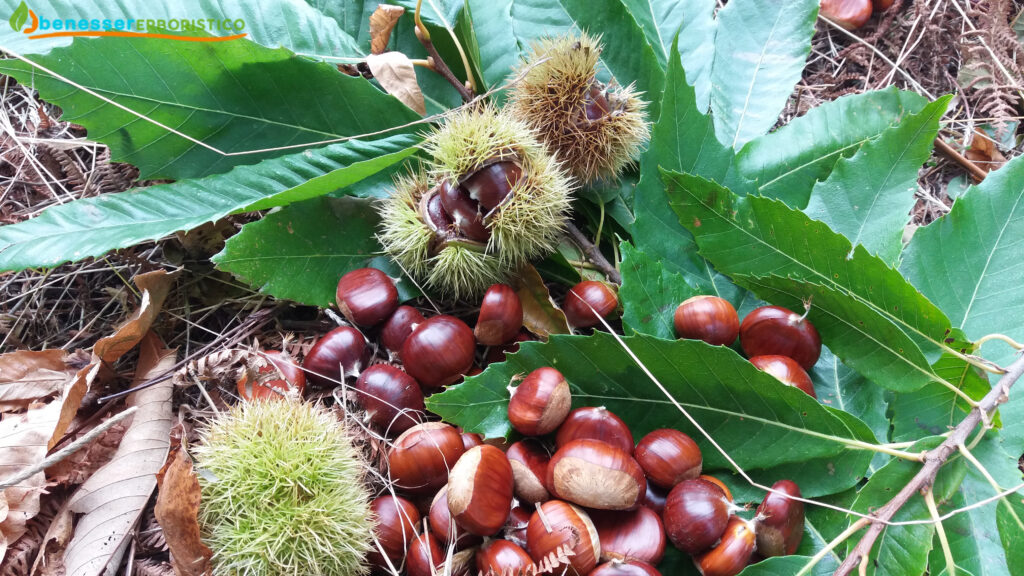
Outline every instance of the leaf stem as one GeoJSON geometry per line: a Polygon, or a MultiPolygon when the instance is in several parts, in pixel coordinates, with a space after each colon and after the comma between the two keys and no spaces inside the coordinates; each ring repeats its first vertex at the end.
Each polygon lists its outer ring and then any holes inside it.
{"type": "Polygon", "coordinates": [[[1016,350],[1024,350],[1024,345],[1003,334],[993,333],[982,337],[975,342],[974,347],[976,351],[980,349],[983,344],[992,340],[999,340],[1004,342],[1016,350]]]}
{"type": "Polygon", "coordinates": [[[414,31],[417,38],[429,54],[428,61],[432,63],[432,69],[444,78],[458,91],[464,102],[471,102],[474,98],[472,74],[461,45],[453,33],[452,37],[463,60],[469,78],[465,84],[457,78],[439,54],[430,37],[429,32],[420,17],[422,0],[418,0],[414,16],[415,26],[414,31]]]}
{"type": "Polygon", "coordinates": [[[842,443],[852,447],[881,453],[907,460],[919,462],[924,462],[926,453],[914,453],[892,448],[890,444],[876,444],[855,440],[850,440],[842,439],[842,443]]]}
{"type": "Polygon", "coordinates": [[[590,240],[572,222],[568,222],[566,228],[569,235],[586,256],[598,269],[602,271],[609,280],[617,284],[622,284],[622,278],[619,272],[604,256],[590,240]]]}
{"type": "Polygon", "coordinates": [[[923,494],[924,499],[930,515],[934,521],[934,525],[941,545],[945,561],[948,576],[956,576],[955,564],[949,542],[936,505],[933,489],[928,489],[923,494]]]}
{"type": "Polygon", "coordinates": [[[845,541],[856,532],[867,526],[868,522],[867,518],[860,518],[829,543],[821,550],[813,556],[810,560],[795,576],[803,576],[807,574],[826,556],[834,550],[837,546],[845,541]]]}

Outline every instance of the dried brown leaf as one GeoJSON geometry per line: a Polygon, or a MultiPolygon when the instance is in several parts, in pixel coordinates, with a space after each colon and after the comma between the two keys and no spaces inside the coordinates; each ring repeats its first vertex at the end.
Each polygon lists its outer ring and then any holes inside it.
{"type": "Polygon", "coordinates": [[[411,60],[404,54],[392,51],[381,54],[373,54],[367,57],[367,63],[373,75],[387,92],[421,115],[425,115],[425,100],[417,80],[415,70],[411,60]]]}
{"type": "Polygon", "coordinates": [[[179,447],[173,451],[164,468],[158,476],[158,492],[155,513],[171,553],[171,562],[179,576],[197,576],[209,573],[212,552],[201,540],[199,524],[197,518],[200,500],[200,488],[191,460],[184,450],[179,447]]]}
{"type": "Polygon", "coordinates": [[[72,375],[65,361],[65,351],[58,349],[39,351],[22,350],[0,355],[0,412],[5,412],[23,409],[32,402],[40,400],[64,390],[72,375]]]}
{"type": "Polygon", "coordinates": [[[965,157],[975,163],[984,171],[989,172],[998,168],[1005,164],[1006,160],[1005,156],[998,150],[994,141],[983,134],[975,132],[969,147],[964,153],[965,157]]]}
{"type": "Polygon", "coordinates": [[[551,298],[550,294],[539,273],[533,266],[528,264],[521,269],[513,285],[522,303],[524,315],[524,326],[532,333],[544,340],[551,334],[567,334],[571,332],[564,314],[555,304],[551,298]]]}
{"type": "Polygon", "coordinates": [[[45,535],[38,555],[32,567],[32,576],[64,576],[66,572],[63,557],[67,546],[73,535],[74,522],[72,513],[66,503],[60,510],[49,527],[45,535]]]}
{"type": "MultiPolygon", "coordinates": [[[[96,576],[119,562],[123,546],[144,509],[156,485],[156,475],[166,461],[172,418],[171,399],[173,383],[168,379],[128,395],[127,405],[138,409],[112,460],[93,475],[68,500],[71,511],[82,515],[77,522],[74,535],[65,552],[64,561],[68,573],[78,576],[96,576]]],[[[140,344],[140,355],[133,386],[170,371],[176,360],[176,351],[165,349],[156,334],[148,333],[140,344]]]]}
{"type": "Polygon", "coordinates": [[[369,19],[371,42],[371,54],[380,54],[384,52],[390,39],[391,32],[404,12],[404,7],[380,3],[369,19]]]}

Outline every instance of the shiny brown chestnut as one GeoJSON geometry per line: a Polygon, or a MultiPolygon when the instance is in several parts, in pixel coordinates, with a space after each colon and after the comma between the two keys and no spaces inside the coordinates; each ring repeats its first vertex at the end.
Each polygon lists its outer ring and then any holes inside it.
{"type": "Polygon", "coordinates": [[[439,191],[440,186],[429,192],[421,201],[422,212],[424,213],[426,222],[439,237],[447,237],[452,233],[454,224],[452,218],[443,208],[439,191]]]}
{"type": "Polygon", "coordinates": [[[545,486],[550,456],[546,449],[538,442],[530,438],[513,443],[508,449],[506,455],[512,467],[514,479],[515,494],[521,501],[531,504],[547,501],[551,496],[545,486]]]}
{"type": "Polygon", "coordinates": [[[471,448],[481,445],[485,443],[481,435],[479,434],[462,432],[462,437],[464,446],[467,451],[471,448]]]}
{"type": "Polygon", "coordinates": [[[401,348],[407,338],[417,326],[425,321],[424,316],[416,309],[410,306],[404,305],[398,307],[384,323],[380,331],[381,342],[390,353],[392,357],[400,359],[401,348]]]}
{"type": "Polygon", "coordinates": [[[805,370],[810,370],[819,359],[821,348],[821,339],[815,327],[805,318],[785,308],[774,306],[763,306],[751,311],[743,320],[740,327],[740,343],[748,357],[767,355],[779,355],[786,356],[794,360],[805,370]]]}
{"type": "Polygon", "coordinates": [[[799,487],[792,480],[780,480],[771,486],[783,494],[769,492],[757,509],[755,520],[755,527],[757,551],[761,556],[769,557],[795,554],[803,537],[805,515],[803,502],[786,496],[801,497],[799,487]]]}
{"type": "Polygon", "coordinates": [[[413,378],[397,367],[385,364],[376,364],[364,370],[356,381],[357,401],[363,408],[372,428],[388,437],[395,437],[423,421],[425,414],[424,397],[419,385],[413,378]]]}
{"type": "Polygon", "coordinates": [[[622,562],[618,561],[611,561],[600,565],[590,572],[588,576],[663,576],[655,567],[643,562],[629,561],[622,562]]]}
{"type": "Polygon", "coordinates": [[[527,529],[527,551],[543,573],[564,574],[568,576],[585,576],[597,565],[601,549],[599,536],[588,514],[574,505],[558,500],[551,500],[540,505],[531,516],[527,529]],[[568,557],[569,566],[550,564],[552,554],[564,546],[574,553],[568,557]]]}
{"type": "Polygon", "coordinates": [[[391,479],[397,487],[413,494],[430,494],[446,484],[450,470],[464,453],[465,449],[461,436],[456,428],[443,422],[427,422],[412,427],[399,436],[389,450],[387,457],[391,479]]]}
{"type": "Polygon", "coordinates": [[[418,381],[426,393],[432,392],[444,386],[455,383],[472,368],[475,354],[475,339],[471,329],[459,319],[446,315],[440,315],[428,319],[419,325],[408,337],[403,345],[401,355],[406,371],[418,381]]]}
{"type": "Polygon", "coordinates": [[[367,558],[372,567],[389,572],[388,564],[384,559],[384,555],[396,569],[401,566],[405,553],[418,533],[421,516],[412,502],[397,496],[385,495],[371,500],[370,507],[375,523],[374,533],[384,554],[376,547],[372,547],[367,558]]]}
{"type": "Polygon", "coordinates": [[[740,325],[737,312],[730,302],[719,297],[706,295],[698,295],[690,298],[681,303],[674,312],[674,326],[677,337],[681,338],[702,340],[712,345],[731,345],[738,337],[740,325]]]}
{"type": "Polygon", "coordinates": [[[342,326],[330,331],[318,340],[306,355],[303,361],[303,368],[307,374],[308,383],[315,387],[334,387],[343,382],[347,376],[357,377],[370,358],[370,350],[363,335],[357,329],[347,326],[342,326]]]}
{"type": "Polygon", "coordinates": [[[673,429],[658,429],[649,433],[640,440],[634,451],[634,457],[643,469],[649,480],[665,488],[670,489],[683,480],[694,478],[700,475],[702,466],[702,456],[699,447],[688,435],[673,429]]]}
{"type": "Polygon", "coordinates": [[[529,373],[513,391],[508,408],[509,421],[518,432],[528,436],[540,436],[554,431],[565,421],[571,408],[571,391],[565,378],[558,370],[548,367],[541,367],[529,373]]]}
{"type": "Polygon", "coordinates": [[[504,452],[487,444],[467,450],[451,470],[448,483],[448,503],[451,514],[456,523],[470,533],[482,536],[490,536],[498,532],[504,525],[512,506],[514,494],[514,484],[512,468],[504,452]]]}
{"type": "Polygon", "coordinates": [[[338,283],[336,294],[336,300],[342,314],[353,324],[368,327],[378,324],[392,314],[399,304],[397,288],[391,278],[376,268],[361,268],[349,272],[342,276],[338,283]]]}
{"type": "Polygon", "coordinates": [[[698,478],[684,481],[676,485],[671,491],[667,499],[663,519],[668,537],[675,547],[692,555],[702,552],[714,544],[722,535],[729,521],[730,505],[720,488],[714,484],[698,478]]]}
{"type": "Polygon", "coordinates": [[[825,17],[847,30],[855,30],[863,26],[870,18],[874,9],[873,0],[821,0],[820,9],[820,15],[825,17]]]}
{"type": "Polygon", "coordinates": [[[513,288],[506,284],[494,284],[488,289],[483,298],[477,322],[474,329],[474,335],[479,343],[486,346],[498,346],[507,344],[515,340],[523,323],[523,308],[519,297],[513,288]]]}
{"type": "Polygon", "coordinates": [[[629,454],[610,444],[593,439],[578,439],[567,443],[559,448],[552,457],[547,470],[547,486],[553,496],[589,508],[601,510],[628,510],[636,507],[645,493],[647,483],[642,469],[629,454]]]}
{"type": "Polygon", "coordinates": [[[750,362],[760,370],[769,374],[786,385],[798,388],[812,397],[817,398],[813,383],[806,371],[795,361],[789,357],[778,355],[762,355],[750,357],[750,362]]]}
{"type": "Polygon", "coordinates": [[[243,399],[252,401],[259,400],[280,399],[290,395],[301,397],[305,390],[306,382],[305,374],[292,357],[281,351],[269,350],[259,352],[258,366],[252,375],[249,370],[244,370],[236,383],[239,394],[243,399]]]}
{"type": "Polygon", "coordinates": [[[532,512],[521,506],[515,506],[511,511],[502,532],[503,538],[525,549],[527,545],[527,530],[532,512]]]}
{"type": "Polygon", "coordinates": [[[717,545],[706,552],[695,557],[694,562],[704,576],[737,576],[750,562],[756,546],[754,530],[751,523],[737,516],[732,516],[717,545]]]}
{"type": "Polygon", "coordinates": [[[669,490],[659,487],[652,482],[648,482],[646,491],[641,501],[640,505],[649,508],[656,512],[660,517],[663,516],[665,505],[669,490]]]}
{"type": "Polygon", "coordinates": [[[661,562],[664,555],[666,539],[663,523],[657,513],[645,507],[640,507],[631,511],[617,512],[595,510],[589,514],[598,532],[601,543],[601,561],[638,561],[656,565],[661,562]]]}
{"type": "Polygon", "coordinates": [[[482,538],[459,527],[457,523],[452,520],[448,502],[448,486],[446,485],[439,490],[432,501],[428,512],[429,524],[431,530],[442,546],[446,546],[450,543],[454,544],[454,549],[458,551],[474,547],[482,543],[482,538]]]}
{"type": "Polygon", "coordinates": [[[608,285],[602,282],[587,280],[579,283],[569,290],[565,297],[562,309],[570,325],[575,328],[585,328],[600,325],[600,318],[606,318],[616,310],[619,304],[617,295],[608,285]]]}
{"type": "Polygon", "coordinates": [[[705,480],[714,484],[720,488],[728,501],[731,503],[733,502],[733,497],[730,490],[725,483],[716,477],[708,475],[700,475],[699,479],[705,480]]]}
{"type": "Polygon", "coordinates": [[[412,542],[406,554],[406,572],[408,576],[434,576],[440,573],[445,560],[445,553],[441,551],[436,538],[428,531],[417,536],[412,542]]]}
{"type": "Polygon", "coordinates": [[[634,440],[631,432],[625,422],[615,414],[603,407],[581,407],[569,413],[562,424],[558,429],[556,436],[556,445],[560,447],[572,440],[588,438],[606,442],[632,455],[634,448],[634,440]]]}
{"type": "Polygon", "coordinates": [[[457,185],[452,185],[447,180],[440,184],[439,193],[441,203],[446,213],[451,217],[456,231],[463,237],[480,242],[486,242],[490,237],[490,232],[485,225],[482,212],[479,203],[469,197],[463,188],[457,185]]]}
{"type": "Polygon", "coordinates": [[[478,573],[483,576],[503,576],[525,574],[528,567],[532,565],[533,561],[529,554],[521,546],[505,540],[497,539],[486,542],[476,553],[475,562],[478,573]]]}
{"type": "Polygon", "coordinates": [[[502,161],[493,163],[478,170],[462,180],[461,187],[470,198],[479,202],[480,206],[485,213],[489,212],[504,202],[522,175],[522,169],[517,163],[509,161],[502,161]]]}

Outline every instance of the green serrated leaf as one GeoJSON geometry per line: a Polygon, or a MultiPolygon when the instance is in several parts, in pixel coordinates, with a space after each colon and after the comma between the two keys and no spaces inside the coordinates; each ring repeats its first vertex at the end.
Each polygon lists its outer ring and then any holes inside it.
{"type": "Polygon", "coordinates": [[[847,412],[857,417],[869,427],[878,439],[888,439],[890,424],[886,416],[887,403],[884,390],[841,362],[827,347],[823,346],[819,360],[809,373],[814,383],[817,396],[822,403],[833,408],[847,412]]]}
{"type": "Polygon", "coordinates": [[[674,310],[683,301],[700,293],[685,281],[681,275],[671,272],[624,240],[620,245],[622,282],[619,292],[619,298],[623,308],[622,322],[627,334],[630,330],[666,339],[676,338],[673,321],[674,310]]]}
{"type": "MultiPolygon", "coordinates": [[[[789,556],[773,557],[758,562],[744,569],[738,576],[792,576],[798,573],[812,561],[811,557],[795,555],[789,556]]],[[[810,570],[804,574],[808,576],[826,576],[833,573],[839,565],[827,560],[818,563],[810,570]]]]}
{"type": "Polygon", "coordinates": [[[353,141],[267,160],[254,166],[240,166],[225,174],[138,189],[118,194],[109,194],[52,207],[33,219],[0,228],[0,270],[15,270],[31,267],[49,267],[71,260],[79,260],[197,226],[241,210],[278,206],[332,192],[386,168],[413,154],[418,138],[411,135],[401,135],[374,142],[353,141]]]}
{"type": "Polygon", "coordinates": [[[815,183],[826,178],[840,158],[849,157],[863,145],[909,114],[918,113],[928,101],[914,92],[901,91],[891,87],[884,90],[848,95],[815,107],[777,130],[748,142],[737,155],[737,165],[741,174],[755,182],[760,195],[781,200],[793,208],[804,208],[815,183]],[[843,126],[842,131],[834,128],[839,125],[843,126]]]}
{"type": "MultiPolygon", "coordinates": [[[[757,369],[729,348],[711,346],[699,341],[667,341],[643,335],[625,337],[623,341],[677,401],[685,408],[745,470],[779,479],[778,470],[785,468],[788,477],[797,482],[806,496],[833,493],[854,485],[866,469],[873,453],[859,448],[859,442],[875,442],[869,428],[852,416],[826,408],[795,388],[787,387],[757,369]]],[[[504,437],[512,431],[507,419],[508,387],[514,376],[544,365],[560,369],[572,387],[574,406],[604,406],[626,420],[637,439],[654,428],[675,427],[694,437],[703,448],[705,470],[728,469],[728,463],[681,414],[610,334],[596,333],[590,337],[555,335],[546,343],[526,342],[503,363],[490,365],[484,373],[427,400],[428,409],[454,424],[489,437],[504,437]]]]}
{"type": "Polygon", "coordinates": [[[338,279],[349,270],[370,266],[383,270],[398,281],[399,295],[403,300],[419,295],[417,289],[387,257],[383,256],[375,235],[379,218],[371,200],[352,198],[317,198],[292,205],[245,225],[240,233],[230,238],[222,251],[213,258],[218,267],[243,279],[264,293],[310,305],[328,307],[334,302],[338,279]]]}
{"type": "Polygon", "coordinates": [[[112,160],[132,163],[140,168],[140,178],[184,179],[223,172],[239,164],[249,164],[302,149],[249,152],[277,146],[289,146],[387,131],[411,133],[415,127],[395,128],[419,118],[413,111],[364,80],[340,74],[334,66],[298,57],[284,49],[267,49],[246,40],[207,43],[191,42],[169,42],[159,38],[79,38],[69,47],[55,49],[47,55],[29,57],[34,62],[148,118],[202,142],[202,146],[94,96],[22,61],[0,60],[0,70],[39,90],[42,97],[64,109],[62,120],[76,122],[88,128],[90,138],[110,146],[112,160]]]}
{"type": "Polygon", "coordinates": [[[819,4],[817,0],[792,0],[784,2],[773,0],[740,0],[727,3],[718,13],[718,23],[714,41],[715,60],[711,73],[711,89],[710,102],[718,139],[729,148],[738,150],[747,142],[763,134],[777,122],[778,116],[801,76],[810,45],[819,4]]]}
{"type": "Polygon", "coordinates": [[[514,22],[512,15],[513,0],[467,0],[467,5],[472,16],[472,22],[477,38],[482,77],[488,86],[498,86],[503,83],[518,63],[520,53],[530,42],[519,35],[522,29],[514,22]]]}
{"type": "Polygon", "coordinates": [[[831,229],[844,235],[854,244],[861,244],[870,252],[891,265],[896,263],[902,249],[902,237],[915,201],[918,172],[930,156],[939,121],[944,114],[951,96],[945,96],[885,131],[877,139],[866,142],[852,157],[838,159],[828,178],[815,184],[805,212],[811,217],[828,224],[831,229]]]}

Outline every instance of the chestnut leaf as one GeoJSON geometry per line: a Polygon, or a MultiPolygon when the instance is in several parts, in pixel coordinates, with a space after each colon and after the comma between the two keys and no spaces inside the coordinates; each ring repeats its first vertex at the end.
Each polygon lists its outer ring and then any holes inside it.
{"type": "Polygon", "coordinates": [[[623,280],[619,292],[619,298],[623,308],[622,322],[628,334],[630,330],[667,339],[676,338],[673,320],[674,311],[681,302],[701,293],[688,284],[681,275],[670,271],[624,240],[620,245],[622,259],[620,267],[623,280]]]}

